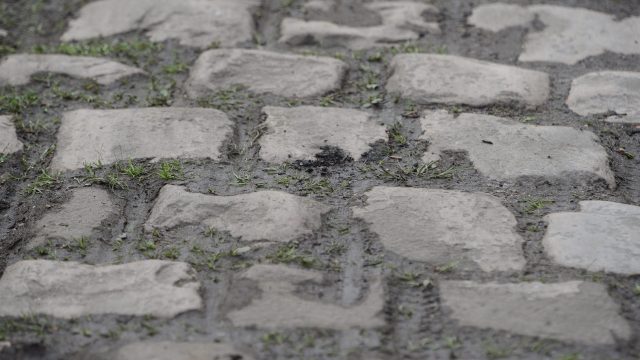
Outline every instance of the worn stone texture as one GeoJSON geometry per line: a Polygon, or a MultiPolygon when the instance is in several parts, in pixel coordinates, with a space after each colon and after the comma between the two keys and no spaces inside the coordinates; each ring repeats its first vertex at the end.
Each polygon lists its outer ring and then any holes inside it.
{"type": "Polygon", "coordinates": [[[640,255],[640,207],[636,206],[604,201],[581,201],[579,212],[567,212],[553,213],[544,217],[549,224],[543,240],[545,251],[550,258],[559,265],[580,268],[595,272],[602,271],[631,275],[640,274],[640,263],[638,259],[640,255]]]}
{"type": "Polygon", "coordinates": [[[259,296],[254,297],[248,306],[229,312],[227,316],[235,326],[255,326],[259,328],[273,329],[290,328],[323,328],[334,329],[367,328],[378,327],[384,325],[384,321],[381,315],[384,305],[384,292],[381,279],[377,278],[370,282],[368,294],[360,303],[349,307],[345,307],[335,304],[305,299],[296,294],[296,287],[303,282],[314,282],[318,283],[322,281],[322,272],[298,269],[281,265],[254,265],[242,274],[238,279],[246,279],[255,281],[261,292],[259,296]]]}
{"type": "Polygon", "coordinates": [[[535,14],[526,7],[518,5],[502,3],[491,3],[481,5],[475,8],[467,21],[471,25],[488,31],[497,32],[510,27],[527,25],[535,19],[535,14]]]}
{"type": "Polygon", "coordinates": [[[617,114],[606,118],[606,122],[640,123],[640,73],[636,72],[614,71],[602,71],[587,74],[573,80],[571,90],[566,102],[571,110],[583,116],[606,113],[612,111],[617,114]]]}
{"type": "Polygon", "coordinates": [[[45,245],[48,240],[65,240],[69,242],[83,237],[90,238],[94,230],[100,226],[106,220],[118,212],[119,208],[112,200],[108,192],[104,189],[92,187],[73,189],[70,200],[62,205],[59,209],[53,209],[48,212],[39,220],[35,223],[35,236],[27,243],[27,248],[33,248],[38,246],[45,245]]]}
{"type": "Polygon", "coordinates": [[[80,10],[78,18],[71,21],[68,29],[62,36],[61,41],[82,40],[100,37],[105,37],[143,29],[152,42],[160,42],[171,39],[178,39],[181,45],[205,48],[213,44],[228,47],[232,47],[251,40],[254,29],[251,9],[260,5],[260,0],[102,0],[89,3],[80,10]]]}
{"type": "Polygon", "coordinates": [[[598,144],[596,136],[592,132],[577,130],[569,127],[528,125],[504,118],[480,114],[464,113],[456,117],[445,110],[424,112],[421,122],[424,133],[420,138],[429,141],[429,147],[423,158],[425,162],[438,160],[443,151],[466,151],[475,168],[488,178],[498,180],[514,179],[521,176],[565,177],[586,174],[604,179],[612,189],[616,185],[613,173],[609,167],[608,155],[603,147],[598,144]]]}
{"type": "Polygon", "coordinates": [[[148,232],[154,229],[170,230],[177,227],[189,225],[198,225],[214,227],[219,230],[229,231],[231,235],[246,241],[254,241],[263,240],[281,242],[287,242],[311,234],[321,226],[322,215],[330,210],[329,207],[311,199],[277,191],[262,191],[232,196],[216,196],[187,192],[185,188],[172,185],[166,185],[161,190],[145,226],[148,232]]]}
{"type": "Polygon", "coordinates": [[[315,160],[315,155],[321,152],[323,147],[330,146],[338,147],[356,161],[360,159],[361,155],[370,150],[370,144],[387,138],[385,127],[374,121],[369,113],[352,109],[348,109],[308,106],[301,106],[293,108],[274,107],[270,106],[262,108],[267,117],[264,123],[266,131],[259,141],[261,146],[259,154],[263,160],[271,162],[283,162],[289,160],[315,160]]]}
{"type": "Polygon", "coordinates": [[[50,165],[53,170],[70,170],[82,168],[85,163],[90,163],[100,160],[104,165],[121,160],[151,158],[155,161],[164,158],[203,158],[218,159],[221,155],[221,145],[233,133],[232,123],[224,113],[215,109],[193,108],[167,108],[145,108],[106,110],[93,110],[83,109],[64,113],[58,134],[57,151],[50,165]]]}
{"type": "Polygon", "coordinates": [[[583,8],[567,7],[551,5],[534,5],[526,7],[501,3],[495,3],[477,6],[468,20],[469,24],[489,31],[499,31],[512,26],[528,26],[532,28],[528,33],[519,61],[527,62],[534,61],[558,62],[573,65],[586,58],[603,54],[607,51],[623,54],[640,54],[640,43],[638,36],[640,32],[640,17],[629,17],[619,20],[615,16],[583,8]],[[535,30],[532,23],[535,17],[544,25],[542,30],[535,30]]]}
{"type": "Polygon", "coordinates": [[[367,199],[365,207],[353,207],[354,216],[368,222],[370,230],[378,236],[385,248],[401,256],[414,260],[442,265],[453,262],[459,262],[460,267],[467,267],[469,261],[484,271],[510,271],[522,269],[526,262],[522,253],[522,238],[514,231],[517,223],[513,214],[501,204],[498,199],[486,194],[447,190],[389,187],[375,187],[366,193],[367,199]]]}
{"type": "Polygon", "coordinates": [[[307,21],[295,18],[286,18],[282,21],[280,42],[295,46],[315,44],[320,44],[324,47],[343,46],[356,50],[369,48],[377,46],[390,46],[400,42],[418,39],[422,34],[429,33],[440,34],[439,24],[432,22],[428,22],[423,19],[422,14],[428,12],[437,14],[438,10],[434,6],[422,3],[410,1],[379,1],[363,5],[368,9],[378,13],[382,21],[380,25],[364,27],[355,27],[336,24],[326,21],[307,21]]]}
{"type": "Polygon", "coordinates": [[[92,79],[102,85],[108,85],[113,83],[120,79],[136,74],[144,74],[145,72],[140,69],[107,59],[81,56],[74,56],[51,54],[42,55],[32,54],[18,54],[5,57],[0,64],[0,86],[9,85],[15,86],[29,84],[32,75],[43,72],[57,73],[80,78],[87,78],[92,79]]]}
{"type": "Polygon", "coordinates": [[[394,57],[390,64],[392,74],[387,83],[386,88],[389,93],[398,93],[403,97],[422,104],[436,103],[447,104],[462,104],[474,106],[483,106],[495,104],[512,104],[529,107],[534,107],[544,104],[549,96],[549,77],[546,73],[468,58],[450,55],[420,54],[401,54],[394,57]]]}
{"type": "Polygon", "coordinates": [[[235,85],[240,85],[255,93],[270,93],[286,97],[301,97],[319,96],[333,90],[339,89],[348,68],[347,64],[339,60],[328,57],[295,55],[258,50],[232,49],[214,49],[202,53],[191,69],[189,77],[186,83],[186,90],[191,97],[205,96],[213,92],[225,89],[235,85]]]}
{"type": "Polygon", "coordinates": [[[222,343],[208,343],[157,341],[145,341],[139,342],[131,343],[121,347],[115,351],[104,354],[92,354],[75,360],[252,360],[254,358],[246,353],[236,350],[233,346],[222,343]]]}
{"type": "Polygon", "coordinates": [[[23,144],[17,137],[15,126],[12,121],[11,116],[0,116],[0,154],[11,154],[23,150],[23,144]]]}
{"type": "Polygon", "coordinates": [[[202,301],[198,293],[199,285],[189,265],[184,263],[155,260],[147,260],[118,265],[95,266],[77,263],[42,260],[28,260],[16,263],[7,267],[0,281],[0,316],[21,316],[25,314],[42,314],[62,318],[75,318],[88,315],[109,314],[141,316],[173,317],[187,311],[201,309],[202,301]]]}
{"type": "Polygon", "coordinates": [[[606,288],[600,284],[578,281],[546,284],[534,282],[516,284],[480,283],[469,281],[443,281],[439,285],[442,305],[451,312],[451,317],[458,321],[460,325],[508,331],[516,334],[598,345],[614,344],[616,337],[624,340],[631,338],[631,328],[619,314],[620,308],[613,299],[608,296],[606,288]]]}

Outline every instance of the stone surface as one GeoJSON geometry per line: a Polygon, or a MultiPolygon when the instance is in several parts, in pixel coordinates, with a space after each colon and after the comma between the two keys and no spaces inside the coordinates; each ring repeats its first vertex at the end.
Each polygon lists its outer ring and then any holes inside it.
{"type": "Polygon", "coordinates": [[[140,316],[149,315],[160,317],[171,317],[187,311],[201,309],[202,302],[198,292],[199,286],[189,264],[156,260],[148,260],[118,265],[96,266],[77,263],[42,260],[28,260],[16,263],[7,267],[0,281],[0,316],[21,316],[25,314],[43,314],[61,318],[75,318],[88,315],[111,314],[140,316]]]}
{"type": "Polygon", "coordinates": [[[509,271],[522,269],[526,262],[522,253],[522,238],[514,231],[517,224],[515,217],[502,205],[498,199],[486,194],[446,190],[390,187],[376,187],[365,193],[367,199],[366,206],[353,208],[354,216],[367,222],[371,231],[379,236],[381,243],[390,251],[413,260],[422,261],[442,265],[458,261],[463,268],[470,261],[484,271],[509,271]]]}
{"type": "Polygon", "coordinates": [[[348,67],[344,62],[328,57],[293,55],[259,50],[227,49],[208,50],[201,54],[192,68],[186,86],[187,93],[193,97],[203,96],[236,85],[241,85],[256,93],[268,93],[288,97],[305,97],[322,95],[330,91],[339,89],[348,67]]]}
{"type": "Polygon", "coordinates": [[[569,96],[566,102],[571,110],[583,116],[613,111],[617,115],[609,116],[606,121],[613,122],[640,123],[640,73],[636,72],[610,71],[601,71],[587,74],[573,80],[569,96]]]}
{"type": "Polygon", "coordinates": [[[628,17],[617,21],[615,16],[582,8],[578,8],[549,5],[534,5],[526,7],[501,3],[494,3],[477,6],[468,20],[470,24],[486,30],[499,31],[512,26],[531,26],[526,38],[523,51],[519,57],[520,61],[537,61],[558,62],[572,65],[588,57],[600,55],[608,51],[623,54],[640,54],[640,17],[628,17]],[[533,29],[533,21],[536,17],[544,26],[542,30],[533,29]]]}
{"type": "Polygon", "coordinates": [[[167,185],[162,188],[145,226],[148,232],[154,229],[170,230],[177,227],[189,225],[198,225],[214,227],[219,230],[229,231],[232,236],[239,237],[246,241],[255,241],[262,240],[282,242],[286,242],[297,239],[305,235],[311,234],[321,226],[321,216],[330,210],[330,208],[313,200],[277,191],[262,191],[232,196],[216,196],[187,192],[185,188],[172,185],[167,185]]]}
{"type": "Polygon", "coordinates": [[[543,242],[546,253],[555,262],[563,266],[582,268],[591,271],[603,271],[631,275],[640,273],[640,207],[611,202],[599,201],[581,201],[579,212],[564,212],[547,215],[546,219],[549,223],[543,242]]]}
{"type": "Polygon", "coordinates": [[[0,116],[0,154],[10,154],[23,150],[23,144],[18,140],[15,127],[11,119],[11,116],[0,116]]]}
{"type": "Polygon", "coordinates": [[[584,173],[604,179],[611,188],[615,187],[614,175],[609,167],[608,157],[604,148],[597,143],[597,137],[591,132],[577,130],[569,127],[528,125],[511,120],[482,114],[464,113],[456,117],[445,111],[426,111],[421,121],[424,134],[419,138],[429,141],[430,145],[423,159],[426,162],[438,160],[442,151],[466,151],[474,166],[485,176],[491,179],[500,180],[514,179],[521,176],[564,177],[584,173]]]}
{"type": "Polygon", "coordinates": [[[545,103],[549,95],[549,78],[546,73],[510,66],[451,55],[417,54],[402,54],[394,57],[390,63],[392,74],[387,83],[386,88],[388,92],[398,93],[403,97],[418,103],[464,104],[474,106],[482,106],[494,104],[514,104],[535,107],[545,103]]]}
{"type": "MultiPolygon", "coordinates": [[[[246,353],[238,351],[228,344],[220,343],[196,343],[178,342],[160,341],[156,342],[152,341],[131,343],[122,347],[115,351],[107,354],[97,356],[97,359],[104,360],[252,360],[254,358],[246,353]]],[[[87,356],[82,360],[97,360],[93,353],[91,356],[87,356]]]]}
{"type": "Polygon", "coordinates": [[[423,33],[440,33],[438,23],[424,21],[422,14],[426,12],[438,14],[438,10],[434,6],[422,3],[409,1],[379,1],[363,5],[369,10],[378,13],[382,21],[380,25],[364,27],[356,27],[336,24],[326,21],[307,21],[295,18],[286,18],[282,21],[280,42],[295,46],[302,45],[320,44],[324,47],[343,46],[353,49],[363,49],[378,46],[391,45],[406,41],[418,39],[423,33]]]}
{"type": "Polygon", "coordinates": [[[535,14],[523,6],[503,3],[491,3],[477,6],[467,20],[470,25],[475,26],[488,31],[497,32],[510,27],[519,26],[523,26],[532,22],[535,18],[535,14]]]}
{"type": "Polygon", "coordinates": [[[508,331],[519,334],[589,344],[615,344],[615,338],[630,339],[631,329],[624,319],[619,314],[619,306],[608,295],[605,287],[600,284],[579,281],[545,284],[537,282],[514,284],[506,284],[490,283],[482,284],[469,281],[443,281],[440,285],[440,294],[443,306],[452,312],[451,317],[458,321],[460,325],[508,331]]]}
{"type": "Polygon", "coordinates": [[[275,329],[282,328],[325,328],[334,329],[367,328],[382,326],[384,322],[381,315],[384,305],[384,292],[382,282],[378,277],[370,282],[368,295],[357,305],[346,307],[331,303],[327,303],[303,298],[296,294],[296,287],[300,284],[306,282],[313,282],[318,283],[322,281],[322,272],[298,269],[281,265],[254,265],[242,274],[239,278],[255,281],[261,292],[259,296],[255,296],[248,306],[230,312],[227,316],[235,326],[255,326],[259,328],[275,329]]]}
{"type": "Polygon", "coordinates": [[[149,108],[106,110],[75,110],[64,114],[58,136],[57,150],[50,167],[55,170],[69,170],[82,168],[85,163],[90,163],[100,160],[104,165],[120,160],[151,158],[155,160],[163,158],[205,158],[218,159],[221,154],[221,145],[232,133],[232,123],[224,113],[215,109],[192,108],[149,108]]]}
{"type": "Polygon", "coordinates": [[[215,43],[225,47],[232,47],[251,40],[254,29],[251,9],[260,5],[260,0],[102,0],[89,3],[81,9],[77,19],[71,21],[68,29],[62,36],[61,41],[81,40],[99,37],[105,37],[143,29],[151,41],[160,42],[171,39],[178,39],[181,45],[205,48],[215,43]]]}
{"type": "Polygon", "coordinates": [[[98,228],[104,221],[118,212],[118,208],[111,198],[108,192],[104,189],[92,187],[74,189],[70,199],[58,209],[49,210],[41,219],[36,222],[34,238],[28,243],[27,247],[32,248],[43,245],[49,240],[65,240],[69,242],[83,237],[90,238],[94,229],[98,228]]]}
{"type": "Polygon", "coordinates": [[[6,56],[0,63],[0,86],[9,85],[15,86],[29,84],[32,75],[43,72],[57,73],[80,78],[89,78],[94,80],[101,85],[108,85],[120,79],[136,74],[145,74],[142,70],[107,59],[91,57],[49,54],[45,55],[19,54],[6,56]]]}
{"type": "Polygon", "coordinates": [[[2,29],[0,29],[0,37],[4,37],[8,36],[8,32],[6,30],[2,29]]]}
{"type": "Polygon", "coordinates": [[[329,12],[334,8],[335,2],[331,0],[311,0],[309,1],[303,5],[303,9],[306,11],[314,11],[329,12]]]}
{"type": "Polygon", "coordinates": [[[315,155],[321,152],[324,146],[334,146],[341,149],[356,161],[360,159],[361,155],[369,150],[371,144],[377,141],[387,139],[385,127],[374,121],[369,113],[352,109],[347,109],[307,106],[302,106],[293,108],[273,107],[263,107],[263,111],[267,116],[265,123],[266,131],[259,141],[261,146],[260,157],[266,161],[273,162],[283,162],[289,160],[316,160],[315,155]]]}

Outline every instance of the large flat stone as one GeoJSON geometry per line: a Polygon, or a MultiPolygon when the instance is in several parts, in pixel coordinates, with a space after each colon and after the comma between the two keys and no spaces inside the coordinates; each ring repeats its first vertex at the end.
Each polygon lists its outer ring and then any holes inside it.
{"type": "Polygon", "coordinates": [[[515,284],[506,284],[490,283],[482,284],[469,281],[443,281],[440,285],[440,294],[443,306],[451,311],[451,317],[458,321],[460,325],[501,330],[523,335],[555,339],[568,342],[578,342],[593,345],[614,344],[616,338],[629,339],[631,335],[631,330],[628,324],[619,314],[620,308],[608,295],[605,287],[600,284],[578,281],[548,284],[536,282],[515,284]]]}
{"type": "Polygon", "coordinates": [[[236,350],[233,346],[222,343],[201,343],[158,341],[147,341],[143,342],[136,342],[125,345],[114,351],[108,352],[104,354],[90,354],[75,360],[252,360],[254,358],[246,353],[236,350]]]}
{"type": "Polygon", "coordinates": [[[410,259],[442,265],[453,262],[459,262],[460,267],[466,267],[470,262],[484,271],[509,271],[522,269],[526,262],[522,253],[522,238],[515,232],[516,218],[501,204],[498,199],[486,194],[445,190],[391,187],[375,187],[366,193],[367,199],[366,206],[353,208],[354,216],[367,222],[371,231],[378,235],[381,242],[388,250],[410,259]]]}
{"type": "Polygon", "coordinates": [[[510,66],[451,55],[417,54],[402,54],[394,57],[390,63],[392,74],[387,83],[386,88],[388,92],[398,93],[403,97],[418,103],[464,104],[474,106],[483,106],[495,104],[513,104],[531,107],[539,106],[545,103],[549,95],[549,78],[546,73],[510,66]]]}
{"type": "Polygon", "coordinates": [[[0,154],[11,154],[23,150],[23,144],[18,140],[16,132],[15,126],[11,119],[11,116],[0,116],[0,154]]]}
{"type": "Polygon", "coordinates": [[[266,125],[266,132],[260,139],[260,158],[270,162],[283,162],[289,160],[314,160],[316,154],[322,152],[322,147],[333,146],[340,148],[357,161],[362,154],[370,150],[370,144],[387,138],[385,127],[374,121],[369,113],[352,109],[347,109],[307,106],[302,106],[293,108],[273,107],[264,107],[263,111],[267,116],[264,125],[266,125]]]}
{"type": "Polygon", "coordinates": [[[235,85],[241,85],[256,93],[268,93],[288,97],[301,97],[318,96],[340,88],[348,67],[344,62],[328,57],[293,55],[259,50],[227,49],[208,50],[201,54],[192,68],[186,86],[187,93],[193,97],[204,96],[216,91],[222,90],[235,85]]]}
{"type": "Polygon", "coordinates": [[[569,96],[566,102],[571,110],[583,116],[613,111],[617,114],[606,118],[607,122],[640,123],[640,72],[604,71],[586,74],[573,80],[569,96]]]}
{"type": "Polygon", "coordinates": [[[261,293],[253,297],[250,304],[239,309],[231,311],[227,316],[235,326],[255,326],[259,328],[275,329],[282,328],[326,328],[333,329],[370,328],[384,325],[384,321],[381,315],[384,305],[384,292],[381,279],[377,278],[369,282],[369,291],[367,296],[358,304],[346,307],[337,304],[304,298],[296,293],[296,286],[306,282],[320,283],[322,279],[322,273],[315,271],[292,268],[282,265],[254,265],[238,278],[256,281],[261,293]]]}
{"type": "Polygon", "coordinates": [[[21,316],[25,314],[43,314],[61,318],[75,318],[88,315],[109,314],[143,316],[172,317],[187,311],[200,309],[203,303],[198,293],[199,285],[189,265],[184,263],[154,260],[148,260],[119,265],[96,266],[77,263],[40,260],[20,261],[7,267],[0,281],[0,316],[21,316]]]}
{"type": "Polygon", "coordinates": [[[68,29],[62,36],[62,41],[81,40],[115,35],[142,29],[152,41],[160,42],[171,39],[178,39],[181,45],[205,48],[215,43],[229,48],[251,40],[254,29],[251,9],[260,5],[261,0],[101,0],[89,3],[80,10],[78,18],[71,21],[68,29]]]}
{"type": "Polygon", "coordinates": [[[468,113],[461,114],[457,117],[445,111],[427,111],[421,120],[424,133],[421,138],[430,142],[428,150],[423,159],[426,162],[438,160],[443,151],[466,151],[474,166],[485,176],[491,179],[500,180],[514,179],[521,176],[565,177],[582,174],[586,174],[604,179],[612,188],[616,186],[614,176],[609,166],[608,156],[604,148],[598,144],[596,136],[591,132],[577,130],[569,127],[528,125],[508,119],[487,115],[468,113]]]}
{"type": "Polygon", "coordinates": [[[232,132],[232,123],[224,113],[213,109],[191,108],[140,108],[136,109],[101,110],[77,110],[65,113],[58,134],[57,150],[50,167],[55,170],[69,170],[82,168],[84,164],[100,160],[104,165],[120,160],[148,158],[158,159],[165,158],[205,158],[218,159],[221,154],[221,145],[232,132]]]}
{"type": "Polygon", "coordinates": [[[543,242],[546,253],[555,262],[564,266],[581,268],[591,271],[604,271],[630,275],[640,274],[640,207],[605,201],[581,201],[579,212],[564,212],[547,215],[546,219],[549,223],[543,242]]]}
{"type": "Polygon", "coordinates": [[[321,226],[321,215],[331,210],[327,206],[308,198],[301,197],[277,191],[262,191],[232,196],[215,196],[187,192],[185,188],[172,185],[167,185],[162,188],[145,226],[146,230],[161,229],[168,230],[187,225],[198,225],[214,227],[219,230],[229,231],[232,236],[239,237],[246,241],[265,240],[269,241],[286,242],[297,239],[305,235],[311,234],[321,226]]]}
{"type": "Polygon", "coordinates": [[[104,189],[92,187],[74,189],[73,191],[70,200],[57,209],[53,209],[48,212],[39,220],[35,223],[35,235],[33,239],[29,241],[27,248],[33,248],[37,246],[45,245],[48,240],[65,240],[69,242],[83,237],[90,238],[95,229],[101,226],[103,222],[118,212],[118,207],[112,200],[108,192],[104,189]]]}
{"type": "Polygon", "coordinates": [[[6,56],[0,63],[0,86],[9,85],[15,86],[29,84],[32,75],[44,72],[57,73],[80,78],[90,78],[103,85],[107,85],[125,77],[137,74],[145,74],[142,70],[107,59],[91,57],[49,54],[45,55],[20,54],[6,56]]]}
{"type": "Polygon", "coordinates": [[[353,49],[363,49],[378,46],[390,46],[400,42],[418,39],[422,34],[429,33],[440,34],[438,23],[424,21],[422,14],[426,12],[438,14],[438,9],[431,5],[410,1],[379,1],[363,5],[367,9],[379,14],[382,24],[374,26],[358,27],[341,25],[326,21],[307,21],[295,18],[285,18],[281,25],[281,33],[280,42],[295,46],[304,45],[319,44],[324,47],[343,46],[353,49]]]}
{"type": "Polygon", "coordinates": [[[551,5],[533,5],[527,7],[501,3],[494,3],[477,6],[468,20],[469,24],[490,31],[499,31],[512,26],[527,26],[530,30],[527,35],[523,51],[519,57],[519,61],[537,61],[558,62],[572,65],[588,57],[600,55],[607,51],[624,54],[640,54],[640,43],[637,38],[640,31],[640,17],[633,17],[617,20],[615,16],[582,8],[567,7],[551,5]],[[535,29],[533,23],[534,17],[543,24],[542,30],[535,29]]]}
{"type": "Polygon", "coordinates": [[[469,24],[488,31],[497,32],[510,27],[519,26],[523,26],[532,22],[535,18],[535,14],[525,7],[519,5],[502,3],[491,3],[477,6],[467,20],[469,24]]]}

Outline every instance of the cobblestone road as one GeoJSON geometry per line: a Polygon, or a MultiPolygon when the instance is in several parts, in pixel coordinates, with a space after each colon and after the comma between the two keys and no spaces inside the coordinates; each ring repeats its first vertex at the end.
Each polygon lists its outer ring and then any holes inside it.
{"type": "Polygon", "coordinates": [[[0,359],[286,359],[640,359],[640,4],[636,1],[591,0],[541,1],[402,0],[6,0],[0,8],[0,359]]]}

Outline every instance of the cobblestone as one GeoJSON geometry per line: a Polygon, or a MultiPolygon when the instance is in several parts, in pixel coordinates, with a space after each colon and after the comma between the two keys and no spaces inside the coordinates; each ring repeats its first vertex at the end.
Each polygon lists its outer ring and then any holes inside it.
{"type": "Polygon", "coordinates": [[[201,54],[191,70],[189,79],[186,85],[188,94],[193,97],[202,96],[237,85],[241,85],[256,93],[268,93],[288,97],[305,97],[322,95],[330,91],[339,89],[347,69],[347,65],[339,60],[326,57],[284,54],[258,50],[247,50],[235,49],[233,50],[210,50],[201,54]]]}
{"type": "Polygon", "coordinates": [[[512,120],[481,114],[464,113],[456,117],[445,111],[425,112],[422,118],[422,127],[425,133],[421,138],[431,142],[423,160],[427,162],[438,160],[442,151],[466,151],[474,166],[485,176],[491,179],[502,180],[514,179],[521,176],[540,176],[549,177],[576,176],[584,173],[603,179],[614,189],[615,179],[609,167],[607,154],[603,147],[597,143],[595,135],[587,131],[582,131],[567,127],[527,125],[512,120]]]}
{"type": "Polygon", "coordinates": [[[105,59],[90,57],[59,55],[39,55],[20,54],[7,56],[0,64],[0,85],[23,85],[29,83],[32,75],[43,72],[58,73],[74,77],[94,79],[93,80],[102,85],[108,85],[126,77],[137,74],[145,74],[142,70],[113,61],[105,59]]]}
{"type": "Polygon", "coordinates": [[[11,120],[11,116],[0,116],[0,154],[11,154],[22,150],[23,146],[22,141],[21,143],[17,137],[15,127],[11,120]]]}
{"type": "Polygon", "coordinates": [[[640,207],[612,202],[598,201],[581,201],[579,212],[563,212],[549,214],[546,218],[549,223],[543,242],[547,254],[558,264],[565,266],[577,267],[595,272],[604,271],[631,275],[640,274],[640,265],[637,261],[637,257],[640,252],[640,207]]]}
{"type": "Polygon", "coordinates": [[[392,74],[387,83],[386,89],[391,92],[398,92],[401,96],[418,103],[463,104],[474,106],[483,106],[493,104],[514,104],[533,107],[545,104],[549,95],[549,79],[547,74],[540,72],[473,59],[449,55],[415,54],[403,54],[395,56],[390,65],[392,74]]]}
{"type": "Polygon", "coordinates": [[[370,150],[370,144],[387,138],[386,129],[371,118],[370,114],[362,111],[347,109],[304,106],[294,108],[266,107],[262,110],[267,116],[264,126],[266,126],[265,133],[260,140],[260,158],[270,162],[282,162],[290,160],[314,160],[316,155],[329,146],[338,147],[355,160],[359,160],[362,154],[370,150]]]}
{"type": "Polygon", "coordinates": [[[221,153],[220,149],[223,143],[232,132],[232,123],[223,112],[211,109],[185,108],[145,108],[141,109],[98,110],[76,110],[64,114],[58,136],[57,150],[51,164],[52,169],[61,171],[82,168],[85,164],[98,162],[109,164],[119,160],[150,158],[157,160],[164,158],[209,158],[218,159],[221,153]]]}
{"type": "Polygon", "coordinates": [[[71,21],[68,29],[62,36],[62,41],[80,40],[114,35],[142,29],[152,41],[162,41],[170,39],[178,39],[182,45],[205,48],[214,44],[225,46],[233,46],[250,41],[253,31],[252,18],[250,9],[260,5],[260,0],[139,0],[134,2],[126,0],[100,0],[88,4],[81,9],[77,18],[71,21]]]}
{"type": "Polygon", "coordinates": [[[601,71],[603,72],[590,73],[575,79],[572,84],[571,90],[567,99],[567,104],[571,110],[583,116],[606,113],[612,110],[615,114],[606,118],[607,122],[640,123],[640,73],[616,71],[601,71]]]}
{"type": "Polygon", "coordinates": [[[142,261],[119,265],[95,266],[76,263],[41,260],[27,260],[8,266],[0,280],[0,316],[21,316],[25,314],[45,314],[61,318],[75,318],[87,315],[100,314],[147,315],[162,317],[172,317],[185,311],[201,309],[202,302],[198,292],[199,284],[195,281],[188,264],[153,260],[142,261]]]}
{"type": "Polygon", "coordinates": [[[608,295],[606,289],[600,284],[578,281],[545,284],[537,282],[514,284],[504,284],[490,283],[482,284],[469,281],[445,281],[440,286],[443,305],[452,312],[451,316],[462,325],[503,330],[525,335],[591,344],[613,344],[616,338],[628,339],[631,333],[630,327],[618,313],[620,308],[608,295]]]}

